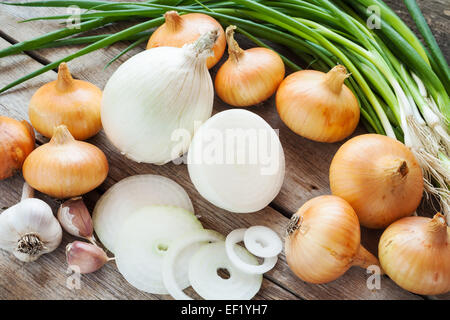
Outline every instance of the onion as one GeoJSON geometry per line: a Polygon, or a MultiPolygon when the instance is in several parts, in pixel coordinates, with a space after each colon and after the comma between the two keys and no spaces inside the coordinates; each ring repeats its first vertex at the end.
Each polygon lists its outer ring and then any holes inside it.
{"type": "Polygon", "coordinates": [[[248,251],[258,257],[265,258],[269,258],[277,256],[281,253],[283,245],[281,240],[277,234],[271,229],[267,227],[261,226],[252,226],[245,231],[243,240],[246,248],[248,251]]]}
{"type": "Polygon", "coordinates": [[[239,255],[239,251],[241,247],[236,244],[242,241],[247,230],[247,229],[235,229],[227,236],[225,244],[226,253],[233,265],[243,272],[249,274],[263,274],[271,270],[276,264],[278,259],[277,255],[265,259],[262,265],[251,263],[242,260],[239,255]]]}
{"type": "MultiPolygon", "coordinates": [[[[193,256],[189,264],[189,279],[193,288],[202,298],[210,300],[248,300],[253,298],[258,292],[262,284],[263,275],[250,275],[237,269],[227,256],[224,242],[217,242],[205,245],[198,250],[193,256]],[[221,269],[229,271],[229,279],[222,278],[217,272],[221,269]]],[[[246,264],[253,265],[257,264],[257,259],[253,256],[245,249],[236,245],[236,252],[240,260],[244,261],[246,264]]]]}
{"type": "Polygon", "coordinates": [[[131,58],[118,68],[109,80],[104,90],[101,114],[103,126],[108,137],[117,148],[130,159],[140,162],[163,164],[175,159],[187,151],[196,125],[205,121],[211,116],[214,96],[212,81],[205,62],[218,36],[218,29],[205,34],[194,43],[187,45],[182,48],[168,47],[160,47],[142,52],[131,58]]]}
{"type": "Polygon", "coordinates": [[[215,79],[215,87],[217,95],[225,102],[234,106],[245,107],[257,104],[264,101],[274,94],[284,77],[285,73],[284,63],[278,54],[272,50],[260,47],[246,50],[241,49],[238,44],[234,39],[234,34],[235,26],[229,26],[226,30],[226,34],[228,45],[229,59],[220,67],[215,79]]]}
{"type": "Polygon", "coordinates": [[[332,143],[342,140],[351,135],[357,127],[360,116],[360,110],[358,101],[352,92],[344,83],[345,79],[349,76],[344,66],[338,65],[326,74],[318,71],[310,70],[299,71],[288,76],[281,84],[277,92],[276,99],[277,110],[284,123],[293,131],[302,136],[315,141],[332,143]]]}
{"type": "Polygon", "coordinates": [[[22,166],[26,158],[33,150],[35,146],[35,138],[33,129],[27,121],[19,121],[4,116],[0,116],[0,180],[6,179],[22,168],[22,166]]]}
{"type": "Polygon", "coordinates": [[[381,265],[388,276],[401,287],[416,294],[427,295],[435,295],[447,293],[450,289],[450,229],[446,224],[444,216],[440,214],[436,214],[433,219],[422,217],[409,217],[398,220],[387,228],[380,239],[379,248],[379,254],[381,265]]]}
{"type": "Polygon", "coordinates": [[[188,195],[184,189],[171,179],[157,175],[136,175],[124,179],[112,186],[97,202],[92,216],[95,230],[97,235],[104,246],[114,253],[116,248],[117,235],[127,217],[136,211],[143,207],[154,205],[164,205],[180,207],[190,212],[195,212],[188,195]]]}
{"type": "Polygon", "coordinates": [[[232,212],[241,213],[255,212],[264,208],[277,196],[283,183],[285,164],[283,149],[277,135],[267,122],[254,113],[240,109],[224,111],[215,115],[200,127],[193,139],[188,154],[188,167],[190,177],[195,187],[203,197],[216,206],[232,212]]]}
{"type": "Polygon", "coordinates": [[[75,197],[86,193],[98,187],[107,177],[109,166],[105,155],[99,148],[86,142],[75,140],[65,125],[61,125],[55,128],[53,136],[49,143],[42,145],[34,150],[26,159],[23,166],[23,175],[25,180],[32,188],[56,198],[66,198],[75,197]]]}
{"type": "Polygon", "coordinates": [[[220,234],[212,230],[201,230],[197,230],[190,233],[186,234],[181,237],[171,245],[164,258],[162,271],[164,284],[172,297],[178,300],[193,300],[184,293],[180,287],[175,275],[175,269],[181,259],[179,257],[183,252],[185,250],[192,250],[192,246],[207,242],[212,242],[223,241],[224,237],[220,234]]]}
{"type": "Polygon", "coordinates": [[[78,80],[73,79],[65,62],[61,63],[59,67],[57,80],[48,83],[38,89],[31,99],[29,106],[29,114],[30,120],[33,126],[38,132],[51,139],[55,127],[61,125],[66,125],[73,137],[77,140],[85,140],[97,134],[102,129],[100,114],[102,95],[102,91],[96,86],[86,81],[78,80]]]}
{"type": "Polygon", "coordinates": [[[346,200],[355,210],[362,225],[371,228],[384,228],[400,218],[411,215],[419,205],[423,194],[423,175],[419,164],[411,151],[401,143],[391,138],[374,134],[368,134],[353,138],[345,143],[337,152],[332,162],[330,170],[330,184],[332,193],[346,200]]]}
{"type": "Polygon", "coordinates": [[[213,48],[214,55],[207,58],[207,67],[211,68],[220,60],[224,53],[226,44],[223,28],[221,26],[215,19],[207,15],[199,13],[191,13],[180,16],[176,11],[169,11],[164,14],[165,19],[165,23],[155,30],[148,41],[147,48],[148,49],[165,46],[182,48],[185,44],[195,42],[202,34],[215,29],[219,29],[219,36],[213,48]]]}
{"type": "MultiPolygon", "coordinates": [[[[164,206],[151,206],[140,209],[129,217],[124,223],[118,235],[118,239],[115,255],[117,266],[120,272],[129,283],[138,289],[149,293],[158,294],[167,294],[168,292],[163,282],[162,274],[163,272],[162,266],[164,256],[176,239],[184,236],[182,235],[193,231],[202,229],[202,225],[193,214],[181,208],[164,206]]],[[[187,287],[189,283],[186,265],[198,247],[191,247],[180,256],[174,269],[176,281],[183,288],[187,287]]]]}
{"type": "Polygon", "coordinates": [[[359,266],[366,268],[372,265],[378,265],[378,260],[360,244],[360,228],[358,218],[351,206],[344,200],[335,196],[320,196],[305,203],[293,216],[287,231],[288,235],[285,242],[285,249],[288,265],[295,274],[304,281],[317,284],[330,282],[340,277],[352,266],[359,266]]]}

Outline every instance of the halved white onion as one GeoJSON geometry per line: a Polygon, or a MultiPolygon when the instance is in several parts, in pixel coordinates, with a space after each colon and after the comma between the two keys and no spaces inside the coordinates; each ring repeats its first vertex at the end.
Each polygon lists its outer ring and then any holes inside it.
{"type": "Polygon", "coordinates": [[[285,164],[283,149],[277,134],[263,118],[249,111],[240,109],[233,109],[218,113],[204,123],[195,134],[189,149],[188,158],[189,175],[195,187],[203,197],[216,206],[232,212],[241,213],[255,212],[264,208],[276,197],[280,190],[284,180],[285,164]]]}
{"type": "MultiPolygon", "coordinates": [[[[197,230],[189,234],[186,234],[171,245],[164,258],[162,272],[164,284],[169,293],[174,299],[181,300],[193,300],[183,292],[184,287],[180,283],[176,276],[176,271],[184,251],[189,249],[196,245],[205,243],[206,242],[210,242],[223,241],[224,236],[217,232],[212,230],[206,230],[197,230]]],[[[187,269],[187,264],[183,266],[187,269]]],[[[194,248],[197,250],[198,246],[194,248]]]]}
{"type": "MultiPolygon", "coordinates": [[[[163,258],[177,238],[183,239],[183,234],[202,229],[202,225],[193,214],[181,208],[164,206],[143,207],[126,219],[120,232],[116,235],[118,239],[115,249],[115,255],[117,267],[126,280],[137,289],[154,294],[167,294],[168,292],[163,282],[162,273],[163,258]]],[[[187,265],[191,257],[198,247],[192,246],[180,254],[173,269],[176,281],[183,289],[189,285],[187,265]]]]}
{"type": "MultiPolygon", "coordinates": [[[[231,262],[227,255],[224,241],[203,245],[193,256],[189,264],[189,279],[193,288],[203,298],[209,300],[248,300],[253,298],[260,289],[263,279],[262,275],[250,274],[241,271],[231,262]],[[229,279],[224,279],[218,273],[219,269],[227,270],[229,274],[229,279]]],[[[242,247],[236,245],[236,251],[239,259],[249,265],[255,265],[258,263],[257,259],[242,247]]]]}
{"type": "Polygon", "coordinates": [[[246,249],[251,253],[258,257],[265,258],[269,258],[274,257],[281,253],[282,249],[282,242],[279,236],[271,229],[267,227],[263,226],[252,226],[246,230],[243,239],[246,249]]]}
{"type": "Polygon", "coordinates": [[[98,200],[93,213],[93,218],[94,228],[99,239],[107,249],[115,254],[115,243],[117,240],[117,236],[126,218],[132,213],[145,206],[158,205],[165,205],[174,206],[186,209],[187,211],[194,212],[192,204],[187,193],[181,186],[171,179],[162,176],[149,174],[147,175],[138,175],[129,177],[120,181],[113,186],[98,200]]]}
{"type": "Polygon", "coordinates": [[[264,261],[261,265],[257,264],[250,264],[246,261],[242,260],[238,252],[239,248],[243,248],[236,244],[240,242],[244,239],[245,233],[247,229],[236,229],[230,232],[226,238],[225,246],[228,257],[235,267],[244,272],[248,274],[261,274],[265,273],[269,271],[276,265],[278,258],[277,256],[272,257],[268,258],[264,258],[264,261]]]}

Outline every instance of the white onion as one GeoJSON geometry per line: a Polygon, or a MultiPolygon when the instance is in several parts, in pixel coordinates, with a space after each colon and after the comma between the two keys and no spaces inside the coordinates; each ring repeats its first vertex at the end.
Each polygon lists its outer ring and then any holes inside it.
{"type": "Polygon", "coordinates": [[[276,265],[278,258],[277,256],[270,257],[264,259],[264,261],[261,265],[257,264],[249,263],[241,258],[239,254],[240,246],[236,244],[244,239],[245,233],[247,229],[236,229],[230,232],[226,238],[225,245],[226,252],[228,257],[235,267],[245,273],[254,275],[255,274],[263,274],[271,270],[276,265]]]}
{"type": "MultiPolygon", "coordinates": [[[[209,244],[203,246],[193,255],[189,264],[189,279],[193,288],[202,298],[210,300],[248,300],[253,298],[260,289],[263,279],[262,275],[250,275],[236,268],[227,255],[224,242],[217,242],[209,244]],[[223,269],[229,272],[230,277],[225,279],[218,275],[218,269],[223,269]]],[[[250,265],[254,265],[258,263],[257,259],[253,256],[244,248],[237,246],[236,249],[237,254],[241,260],[250,265]]]]}
{"type": "Polygon", "coordinates": [[[188,166],[190,178],[198,191],[203,197],[216,206],[232,212],[241,213],[255,212],[264,208],[276,197],[280,190],[284,180],[285,162],[283,150],[279,139],[276,133],[265,120],[253,113],[246,110],[234,109],[216,114],[202,125],[193,138],[188,155],[188,166]]]}
{"type": "Polygon", "coordinates": [[[212,48],[218,36],[218,31],[214,30],[203,35],[195,43],[186,45],[182,48],[168,47],[159,47],[144,51],[131,58],[119,67],[109,80],[104,90],[101,113],[102,124],[108,137],[115,146],[130,159],[140,162],[163,164],[177,158],[187,151],[195,125],[204,121],[211,116],[213,104],[214,94],[212,81],[206,65],[206,59],[212,55],[212,48]]]}
{"type": "Polygon", "coordinates": [[[112,186],[97,202],[93,213],[93,218],[94,228],[99,239],[107,249],[114,253],[118,234],[125,220],[128,216],[142,207],[154,205],[166,205],[180,207],[193,213],[194,209],[188,195],[184,189],[171,179],[157,175],[136,175],[124,179],[112,186]]]}
{"type": "MultiPolygon", "coordinates": [[[[179,265],[184,250],[193,250],[192,246],[207,242],[223,241],[224,237],[218,232],[211,230],[198,230],[184,235],[171,245],[167,253],[164,258],[163,265],[163,280],[166,288],[172,297],[178,300],[193,300],[183,292],[183,288],[178,281],[176,275],[177,266],[179,265]]],[[[187,269],[187,263],[184,267],[187,269]]]]}
{"type": "MultiPolygon", "coordinates": [[[[139,290],[155,294],[167,294],[168,292],[163,282],[162,273],[163,258],[177,238],[182,238],[184,234],[202,229],[202,225],[193,214],[181,208],[162,206],[152,206],[140,209],[126,220],[119,234],[115,257],[118,269],[127,281],[139,290]]],[[[190,285],[186,267],[193,253],[197,251],[198,247],[193,246],[183,252],[178,258],[174,268],[176,281],[183,289],[190,285]]]]}
{"type": "Polygon", "coordinates": [[[269,258],[274,257],[281,253],[283,245],[281,240],[277,234],[271,229],[267,227],[263,226],[252,226],[246,230],[243,239],[246,249],[251,253],[258,257],[265,258],[269,258]]]}

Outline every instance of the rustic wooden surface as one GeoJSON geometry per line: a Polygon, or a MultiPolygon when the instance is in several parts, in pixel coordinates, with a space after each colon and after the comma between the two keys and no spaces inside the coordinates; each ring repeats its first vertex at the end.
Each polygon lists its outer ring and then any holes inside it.
{"type": "MultiPolygon", "coordinates": [[[[108,179],[98,188],[84,197],[89,209],[93,208],[98,197],[116,182],[130,175],[149,173],[159,174],[172,178],[183,186],[190,195],[196,211],[205,227],[212,228],[225,234],[235,228],[256,225],[267,225],[283,236],[288,219],[305,201],[316,196],[330,193],[328,181],[328,170],[332,157],[341,144],[320,144],[306,140],[290,132],[279,119],[272,99],[262,105],[250,108],[269,122],[273,128],[280,129],[280,138],[285,150],[287,170],[284,185],[279,195],[269,207],[257,213],[242,215],[228,213],[211,205],[199,195],[189,180],[186,166],[170,164],[159,166],[135,163],[124,158],[108,141],[103,131],[89,141],[104,150],[111,165],[108,179]]],[[[80,290],[70,290],[65,286],[68,277],[64,251],[65,245],[75,239],[65,233],[62,245],[54,252],[44,256],[34,263],[24,264],[0,250],[0,299],[170,299],[170,297],[153,295],[140,292],[126,282],[112,263],[93,274],[82,276],[80,290]]],[[[265,275],[262,288],[256,298],[261,299],[421,299],[425,298],[404,291],[386,277],[382,277],[381,290],[369,291],[366,285],[367,275],[364,269],[352,268],[340,279],[325,285],[314,285],[308,284],[295,277],[288,267],[283,254],[276,268],[265,275]]],[[[0,6],[0,48],[4,48],[13,43],[29,39],[58,27],[56,23],[38,22],[17,25],[17,21],[35,16],[61,13],[60,9],[23,8],[0,6]]],[[[102,88],[109,77],[119,65],[131,56],[142,50],[143,46],[133,50],[114,63],[109,69],[103,70],[104,64],[129,44],[120,43],[69,62],[69,67],[76,78],[88,80],[102,88]]],[[[0,87],[29,72],[79,49],[79,46],[68,48],[50,49],[0,59],[0,87]]],[[[0,95],[0,114],[20,119],[27,119],[27,105],[32,95],[40,85],[55,79],[56,73],[51,71],[0,95]]],[[[450,11],[449,0],[419,1],[447,57],[450,53],[447,30],[450,11]]],[[[23,178],[18,175],[0,182],[0,208],[8,207],[18,202],[23,178]]],[[[362,230],[363,244],[375,254],[380,231],[362,230]]],[[[386,1],[412,26],[401,0],[386,1]]],[[[230,108],[216,97],[214,108],[215,113],[230,108]]],[[[58,203],[45,195],[37,194],[56,210],[58,203]]],[[[47,139],[37,135],[37,144],[45,143],[47,139]]],[[[364,133],[364,129],[359,128],[355,134],[364,133]]],[[[214,77],[217,67],[211,71],[214,77]]],[[[117,29],[107,27],[111,32],[117,29]]],[[[248,45],[244,40],[243,46],[248,45]]]]}

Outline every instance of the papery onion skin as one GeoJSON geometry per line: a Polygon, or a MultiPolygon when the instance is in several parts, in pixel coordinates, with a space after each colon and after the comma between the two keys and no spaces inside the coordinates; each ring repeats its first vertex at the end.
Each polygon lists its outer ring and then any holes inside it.
{"type": "Polygon", "coordinates": [[[399,219],[410,215],[416,210],[421,201],[424,187],[422,170],[412,152],[400,142],[385,136],[374,134],[368,134],[353,138],[345,143],[337,152],[330,167],[330,184],[332,193],[346,200],[355,210],[362,225],[369,228],[384,228],[399,219]]]}
{"type": "Polygon", "coordinates": [[[66,126],[62,125],[55,128],[55,133],[50,142],[39,147],[32,152],[25,161],[23,168],[23,174],[25,179],[30,186],[39,191],[56,198],[64,198],[75,197],[86,193],[92,190],[101,184],[106,178],[108,171],[108,163],[104,154],[100,149],[93,145],[85,142],[75,140],[70,134],[66,126]]]}
{"type": "Polygon", "coordinates": [[[12,176],[16,172],[21,169],[26,158],[33,150],[35,146],[35,137],[33,129],[27,121],[20,121],[4,116],[0,116],[0,180],[2,180],[12,176]]]}
{"type": "Polygon", "coordinates": [[[350,89],[344,84],[344,80],[348,77],[345,67],[339,65],[326,74],[320,71],[308,70],[299,71],[288,76],[281,84],[276,95],[276,104],[279,115],[285,124],[293,131],[299,135],[314,141],[332,143],[340,141],[351,135],[357,127],[360,117],[360,110],[358,101],[350,89]]]}
{"type": "Polygon", "coordinates": [[[380,240],[379,247],[379,256],[381,264],[387,275],[402,288],[411,292],[422,295],[437,295],[446,293],[450,291],[450,229],[446,224],[444,217],[440,214],[436,214],[433,219],[422,217],[408,217],[397,221],[388,227],[383,234],[380,240]]]}
{"type": "Polygon", "coordinates": [[[198,39],[200,35],[208,31],[218,28],[219,30],[219,36],[213,48],[214,55],[207,59],[207,67],[209,69],[216,65],[222,57],[225,51],[226,43],[224,31],[221,25],[213,18],[207,15],[199,13],[189,13],[180,16],[176,11],[167,11],[164,16],[167,21],[152,33],[147,45],[147,49],[164,46],[177,47],[182,48],[186,43],[191,43],[198,39]]]}
{"type": "Polygon", "coordinates": [[[36,130],[47,138],[51,138],[55,127],[63,124],[67,126],[73,137],[78,140],[85,140],[97,134],[102,128],[100,112],[101,108],[102,91],[98,87],[87,81],[77,80],[73,79],[66,64],[62,63],[59,67],[58,75],[58,79],[46,84],[37,90],[31,99],[29,106],[29,115],[31,123],[36,130]]]}
{"type": "Polygon", "coordinates": [[[372,265],[379,265],[378,260],[360,244],[360,229],[357,215],[347,202],[339,197],[326,195],[315,198],[305,203],[294,216],[299,218],[289,228],[285,243],[285,251],[288,265],[295,274],[304,281],[316,284],[328,283],[340,277],[353,265],[366,268],[372,265]]]}
{"type": "Polygon", "coordinates": [[[228,26],[226,33],[229,49],[229,59],[220,67],[215,79],[215,89],[218,96],[226,103],[238,107],[248,107],[263,102],[273,95],[284,78],[285,72],[285,67],[283,61],[277,53],[270,49],[259,47],[246,50],[242,50],[234,39],[233,34],[234,26],[228,26]]]}

